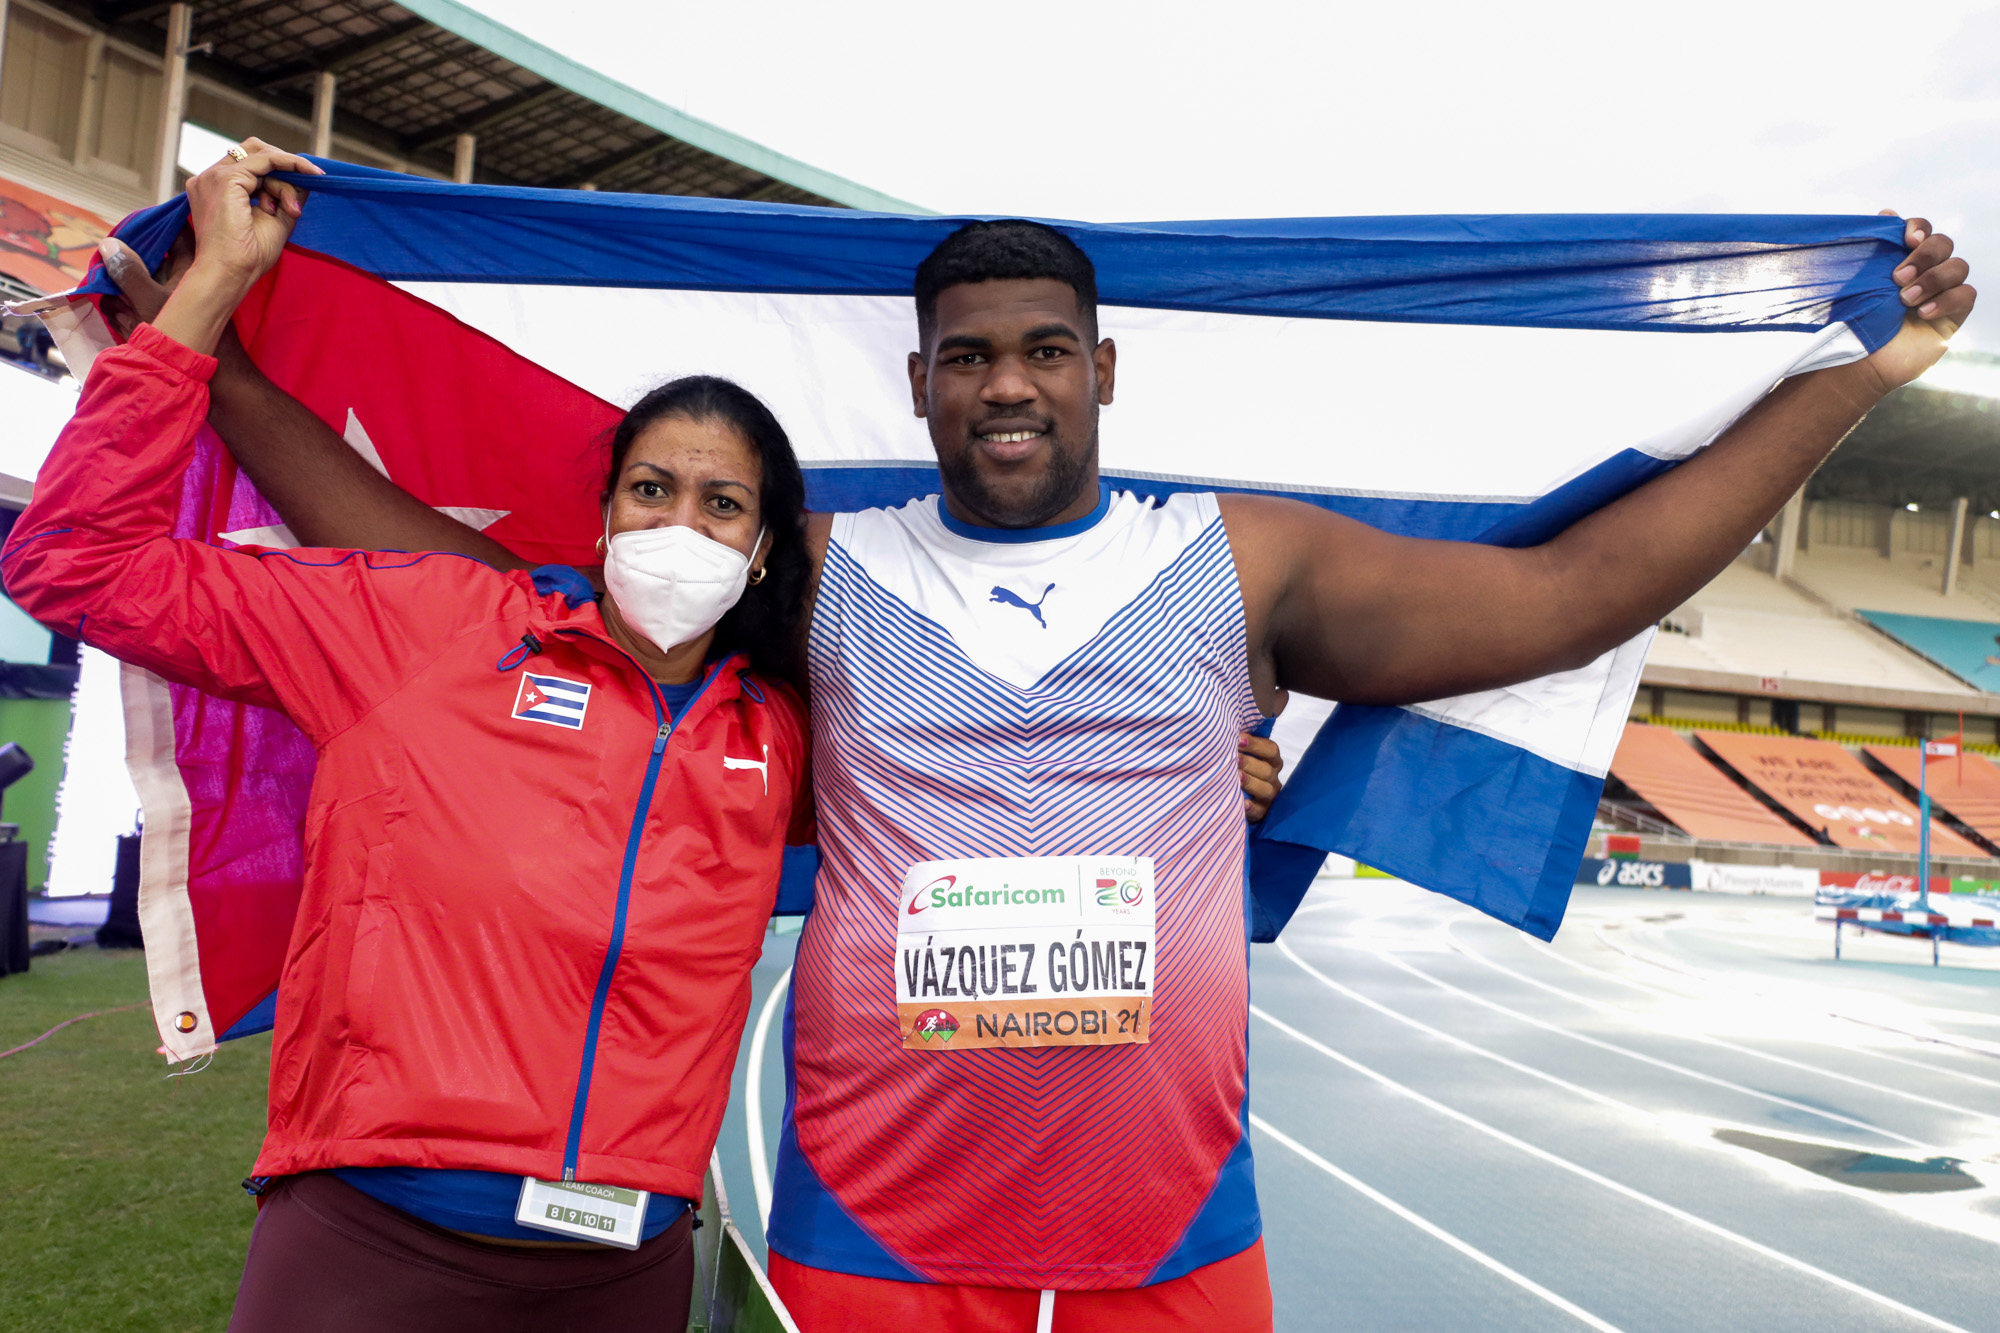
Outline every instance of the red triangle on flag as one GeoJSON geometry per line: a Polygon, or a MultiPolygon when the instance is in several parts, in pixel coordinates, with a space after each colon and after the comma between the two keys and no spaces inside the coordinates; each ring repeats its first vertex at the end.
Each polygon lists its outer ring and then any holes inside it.
{"type": "Polygon", "coordinates": [[[421,298],[336,259],[294,246],[238,310],[236,327],[259,370],[340,434],[351,412],[363,423],[392,480],[428,505],[475,506],[509,511],[487,533],[534,564],[594,565],[602,521],[596,498],[603,483],[599,452],[589,446],[619,422],[623,411],[421,298]],[[475,441],[478,448],[447,448],[443,441],[475,441]],[[356,327],[371,330],[364,340],[352,336],[356,327]]]}

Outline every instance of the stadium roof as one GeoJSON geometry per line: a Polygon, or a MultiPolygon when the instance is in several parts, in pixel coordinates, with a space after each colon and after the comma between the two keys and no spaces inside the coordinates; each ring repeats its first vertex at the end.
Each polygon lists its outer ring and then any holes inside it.
{"type": "MultiPolygon", "coordinates": [[[[708,196],[910,213],[925,210],[793,159],[672,108],[595,72],[450,0],[198,0],[190,49],[189,71],[301,117],[310,117],[314,76],[329,70],[339,79],[333,127],[338,134],[450,176],[457,135],[478,134],[476,180],[487,183],[708,196]]],[[[149,0],[57,0],[58,6],[145,50],[163,49],[169,5],[149,0]]]]}
{"type": "Polygon", "coordinates": [[[1943,508],[1965,495],[1976,513],[2000,510],[2000,356],[1955,351],[1926,378],[1887,397],[1837,450],[1808,485],[1807,497],[1943,508]]]}

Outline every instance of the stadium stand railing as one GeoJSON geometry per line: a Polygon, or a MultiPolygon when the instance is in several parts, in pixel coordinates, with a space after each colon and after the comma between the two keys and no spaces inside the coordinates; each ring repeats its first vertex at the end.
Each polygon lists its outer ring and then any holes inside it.
{"type": "Polygon", "coordinates": [[[1659,715],[1649,715],[1644,717],[1633,717],[1631,721],[1666,728],[1685,735],[1698,730],[1716,730],[1761,735],[1786,735],[1795,734],[1783,728],[1765,724],[1719,722],[1688,718],[1659,715]]]}
{"type": "MultiPolygon", "coordinates": [[[[1662,727],[1684,734],[1705,730],[1757,735],[1781,736],[1796,735],[1833,742],[1848,748],[1857,749],[1880,745],[1913,748],[1919,744],[1919,738],[1906,736],[1885,736],[1872,734],[1817,730],[1794,733],[1784,728],[1766,724],[1721,722],[1664,715],[1634,716],[1631,721],[1662,727]]],[[[2000,744],[1968,743],[1962,747],[1968,752],[2000,758],[2000,744]]]]}
{"type": "Polygon", "coordinates": [[[1697,841],[1677,826],[1648,812],[1635,802],[1603,798],[1598,803],[1597,829],[1609,832],[1619,831],[1638,832],[1666,840],[1684,842],[1691,845],[1697,841]]]}

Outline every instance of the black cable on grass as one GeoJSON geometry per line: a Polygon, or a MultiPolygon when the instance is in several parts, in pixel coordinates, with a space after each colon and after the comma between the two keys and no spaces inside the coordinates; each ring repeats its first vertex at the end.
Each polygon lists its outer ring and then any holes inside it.
{"type": "Polygon", "coordinates": [[[33,1039],[4,1051],[0,1051],[0,1060],[26,1050],[44,1041],[66,1027],[90,1018],[123,1012],[147,1006],[151,1001],[141,1001],[136,1003],[100,1011],[91,1011],[65,1020],[33,1039]]]}

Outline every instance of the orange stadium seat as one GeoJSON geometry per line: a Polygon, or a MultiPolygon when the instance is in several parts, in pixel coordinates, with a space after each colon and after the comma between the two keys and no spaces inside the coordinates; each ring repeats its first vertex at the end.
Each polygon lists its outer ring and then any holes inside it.
{"type": "Polygon", "coordinates": [[[1614,775],[1691,836],[1705,840],[1811,846],[1812,840],[1758,802],[1669,728],[1628,722],[1611,767],[1614,775]]]}
{"type": "MultiPolygon", "coordinates": [[[[1836,846],[1858,850],[1916,852],[1920,841],[1916,808],[1865,767],[1861,760],[1837,743],[1801,737],[1697,731],[1698,739],[1723,761],[1810,826],[1823,830],[1836,846]]],[[[1986,852],[1933,819],[1930,844],[1934,855],[1981,858],[1986,852]]]]}
{"type": "MultiPolygon", "coordinates": [[[[1930,760],[1927,783],[1931,801],[1983,836],[2000,843],[2000,769],[1982,755],[1966,754],[1959,758],[1930,760]]],[[[1867,746],[1864,752],[1915,788],[1919,785],[1919,754],[1915,747],[1867,746]]]]}

